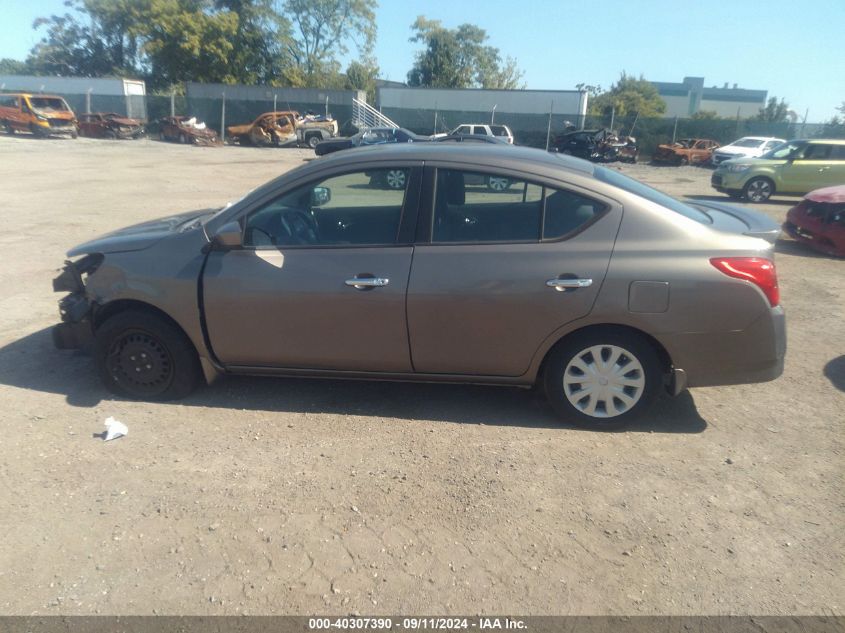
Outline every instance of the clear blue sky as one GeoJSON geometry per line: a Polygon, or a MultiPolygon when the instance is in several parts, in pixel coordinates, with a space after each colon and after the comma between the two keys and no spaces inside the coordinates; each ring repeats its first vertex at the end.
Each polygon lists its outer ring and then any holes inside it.
{"type": "MultiPolygon", "coordinates": [[[[768,90],[770,96],[784,97],[801,117],[809,108],[809,121],[826,121],[845,98],[845,0],[599,0],[595,2],[566,0],[486,0],[480,3],[463,0],[381,0],[377,15],[378,37],[376,53],[383,77],[404,82],[417,46],[408,42],[411,24],[420,13],[451,28],[468,21],[484,28],[500,53],[516,58],[530,89],[571,89],[580,82],[608,87],[623,71],[657,81],[681,81],[684,76],[704,76],[706,86],[737,83],[742,88],[768,90]]],[[[62,0],[0,0],[0,57],[23,58],[39,37],[30,27],[36,17],[65,11],[62,0]]]]}

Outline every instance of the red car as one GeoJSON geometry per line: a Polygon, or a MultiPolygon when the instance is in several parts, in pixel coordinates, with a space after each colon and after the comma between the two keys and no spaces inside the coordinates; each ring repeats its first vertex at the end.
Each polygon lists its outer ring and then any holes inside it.
{"type": "Polygon", "coordinates": [[[839,257],[845,257],[845,184],[815,190],[805,195],[802,201],[788,212],[786,221],[783,226],[784,230],[795,239],[822,253],[839,257]]]}

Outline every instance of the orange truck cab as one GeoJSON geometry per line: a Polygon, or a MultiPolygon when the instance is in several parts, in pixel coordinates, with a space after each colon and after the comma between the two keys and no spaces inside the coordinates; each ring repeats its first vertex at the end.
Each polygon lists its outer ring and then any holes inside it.
{"type": "Polygon", "coordinates": [[[37,136],[68,135],[75,139],[78,134],[78,124],[74,113],[63,98],[59,96],[23,93],[0,94],[0,125],[9,135],[18,132],[30,132],[37,136]]]}

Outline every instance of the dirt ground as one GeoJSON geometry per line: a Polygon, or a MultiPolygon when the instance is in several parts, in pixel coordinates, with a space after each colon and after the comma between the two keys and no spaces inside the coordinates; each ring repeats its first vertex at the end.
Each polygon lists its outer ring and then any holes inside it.
{"type": "MultiPolygon", "coordinates": [[[[619,434],[584,431],[559,423],[535,392],[507,388],[242,378],[224,380],[180,403],[150,404],[113,399],[100,384],[89,356],[53,349],[48,328],[59,319],[51,282],[69,247],[111,229],[175,212],[223,204],[314,155],[304,150],[187,147],[151,141],[41,140],[0,137],[0,243],[2,247],[0,329],[0,614],[499,614],[842,614],[844,605],[843,425],[845,414],[845,262],[815,255],[786,240],[779,245],[777,259],[788,322],[789,346],[784,376],[767,384],[693,390],[675,399],[663,398],[649,418],[619,434]],[[129,436],[107,443],[98,436],[108,415],[127,423],[129,436]]],[[[634,166],[623,170],[674,195],[712,196],[708,169],[634,166]]],[[[778,199],[759,208],[781,221],[794,199],[778,199]]]]}

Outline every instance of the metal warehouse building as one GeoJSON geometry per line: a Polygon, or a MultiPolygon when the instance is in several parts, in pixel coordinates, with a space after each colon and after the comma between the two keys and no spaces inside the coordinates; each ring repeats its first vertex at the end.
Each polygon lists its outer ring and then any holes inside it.
{"type": "Polygon", "coordinates": [[[515,133],[520,130],[546,133],[550,112],[555,115],[555,128],[560,127],[564,118],[579,126],[583,125],[587,112],[588,92],[575,90],[511,90],[390,87],[384,86],[377,89],[377,106],[384,114],[404,126],[419,131],[446,131],[463,123],[485,123],[490,121],[510,125],[515,133]]]}
{"type": "Polygon", "coordinates": [[[0,75],[0,91],[56,94],[64,97],[75,112],[115,112],[132,118],[147,119],[146,96],[145,81],[122,78],[101,78],[7,75],[0,75]]]}
{"type": "Polygon", "coordinates": [[[721,88],[714,87],[705,88],[703,77],[685,77],[681,83],[663,82],[652,82],[667,105],[664,117],[673,117],[686,118],[700,111],[715,111],[719,117],[730,118],[746,118],[756,115],[766,104],[767,90],[751,90],[738,88],[736,84],[730,89],[727,83],[721,88]]]}

